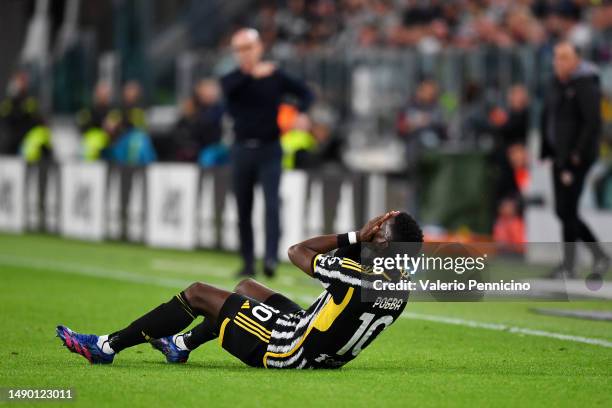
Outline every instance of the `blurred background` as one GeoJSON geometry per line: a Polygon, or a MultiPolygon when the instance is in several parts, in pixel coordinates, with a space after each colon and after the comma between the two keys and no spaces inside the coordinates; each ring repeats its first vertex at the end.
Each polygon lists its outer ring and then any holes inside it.
{"type": "MultiPolygon", "coordinates": [[[[601,83],[603,128],[600,158],[588,175],[581,201],[584,216],[602,240],[612,240],[612,2],[607,0],[204,0],[6,0],[0,14],[0,87],[3,98],[0,115],[0,209],[0,230],[51,232],[84,239],[118,239],[179,248],[237,248],[237,216],[228,179],[228,156],[234,135],[217,80],[234,67],[229,38],[241,26],[257,28],[266,47],[266,57],[309,85],[316,97],[306,122],[300,120],[295,101],[288,98],[279,109],[278,120],[283,148],[281,247],[315,233],[354,229],[370,216],[392,208],[409,210],[423,223],[428,240],[499,241],[520,254],[523,242],[557,242],[561,234],[554,210],[550,164],[539,160],[542,102],[552,77],[553,46],[562,39],[576,44],[583,58],[597,64],[601,83]],[[127,147],[117,146],[125,135],[130,142],[127,147]]],[[[254,224],[256,252],[261,253],[264,219],[261,191],[256,191],[254,224]]]]}

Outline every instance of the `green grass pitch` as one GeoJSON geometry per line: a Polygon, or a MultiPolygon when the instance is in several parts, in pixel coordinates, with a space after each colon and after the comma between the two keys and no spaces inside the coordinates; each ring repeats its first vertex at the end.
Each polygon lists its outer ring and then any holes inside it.
{"type": "MultiPolygon", "coordinates": [[[[160,354],[147,345],[127,350],[117,356],[112,366],[90,366],[82,357],[69,353],[54,335],[55,324],[63,323],[80,332],[103,334],[124,326],[136,317],[169,298],[192,281],[200,280],[228,288],[236,283],[232,276],[240,264],[237,256],[211,251],[185,252],[152,249],[136,245],[85,243],[44,236],[0,235],[0,328],[0,387],[23,388],[74,388],[77,397],[65,406],[202,406],[327,406],[338,407],[371,406],[612,406],[612,348],[550,338],[407,318],[400,319],[354,361],[338,371],[280,371],[248,368],[211,342],[194,352],[186,365],[169,366],[160,354]]],[[[612,341],[611,323],[535,315],[529,312],[530,303],[409,303],[406,310],[411,313],[459,318],[612,341]]],[[[265,283],[305,305],[321,291],[320,286],[289,265],[283,265],[276,280],[265,283]]],[[[555,307],[612,310],[612,302],[573,302],[551,305],[555,307]]]]}

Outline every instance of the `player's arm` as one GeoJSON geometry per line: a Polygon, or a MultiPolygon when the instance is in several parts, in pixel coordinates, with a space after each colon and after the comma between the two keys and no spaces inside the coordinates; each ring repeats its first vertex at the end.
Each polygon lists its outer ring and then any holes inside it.
{"type": "MultiPolygon", "coordinates": [[[[353,243],[349,241],[348,234],[330,234],[312,238],[291,246],[288,251],[289,258],[293,264],[309,275],[313,276],[312,266],[313,260],[316,255],[328,252],[337,248],[353,243]]],[[[396,211],[392,211],[374,218],[367,222],[359,231],[355,232],[355,238],[357,242],[370,242],[380,229],[382,224],[400,213],[396,211]]]]}

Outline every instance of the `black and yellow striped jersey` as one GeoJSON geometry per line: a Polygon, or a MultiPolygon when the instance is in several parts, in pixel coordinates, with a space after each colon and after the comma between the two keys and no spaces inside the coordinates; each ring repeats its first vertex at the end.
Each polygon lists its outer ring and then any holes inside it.
{"type": "Polygon", "coordinates": [[[408,291],[396,291],[390,296],[388,292],[377,292],[373,286],[374,281],[383,279],[390,280],[397,280],[401,278],[400,272],[391,276],[368,273],[360,264],[350,259],[319,254],[313,260],[313,276],[321,282],[325,290],[308,309],[293,313],[281,315],[275,322],[264,359],[264,366],[271,368],[334,368],[342,366],[354,358],[376,338],[382,330],[391,325],[404,310],[408,297],[408,291]]]}

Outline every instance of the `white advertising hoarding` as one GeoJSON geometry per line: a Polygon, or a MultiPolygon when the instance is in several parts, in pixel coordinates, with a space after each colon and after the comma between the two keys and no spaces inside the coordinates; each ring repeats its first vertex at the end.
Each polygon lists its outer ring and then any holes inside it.
{"type": "Polygon", "coordinates": [[[199,171],[197,165],[187,164],[155,164],[147,167],[147,214],[146,241],[150,246],[184,249],[192,249],[197,245],[196,216],[197,192],[199,171]]]}
{"type": "Polygon", "coordinates": [[[81,162],[68,162],[61,165],[61,231],[62,235],[73,238],[98,241],[105,238],[105,207],[107,172],[107,164],[100,162],[87,163],[81,162]]]}
{"type": "Polygon", "coordinates": [[[17,158],[4,156],[0,156],[0,231],[15,232],[23,232],[25,225],[25,201],[25,174],[26,170],[24,162],[17,158]]]}

